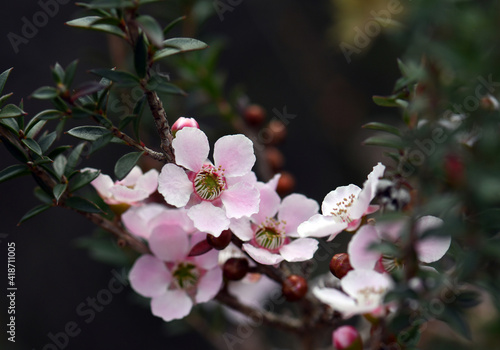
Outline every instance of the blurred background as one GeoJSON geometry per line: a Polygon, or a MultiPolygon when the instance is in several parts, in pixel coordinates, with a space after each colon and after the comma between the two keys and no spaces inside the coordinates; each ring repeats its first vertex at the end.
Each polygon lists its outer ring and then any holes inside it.
{"type": "MultiPolygon", "coordinates": [[[[209,44],[207,51],[221,49],[216,70],[225,80],[222,85],[228,97],[235,90],[244,92],[249,102],[261,105],[267,113],[267,122],[285,111],[294,116],[286,126],[286,139],[275,146],[285,158],[281,169],[290,173],[295,181],[295,191],[321,202],[326,193],[340,185],[354,184],[361,185],[372,167],[383,158],[379,150],[361,145],[362,140],[371,134],[360,127],[369,120],[397,123],[399,116],[374,105],[371,96],[391,93],[394,82],[399,76],[396,60],[404,50],[384,33],[371,36],[361,49],[354,43],[356,26],[363,27],[371,12],[387,5],[378,1],[284,1],[246,0],[229,2],[200,0],[196,1],[172,1],[144,6],[145,12],[155,15],[162,25],[183,14],[192,16],[172,32],[172,36],[192,36],[209,44]],[[340,41],[359,49],[346,57],[339,46],[340,41]],[[225,11],[218,6],[226,4],[225,11]]],[[[70,322],[75,322],[81,332],[65,344],[64,335],[59,337],[64,349],[175,349],[214,348],[203,335],[203,327],[193,321],[187,325],[178,323],[168,326],[143,306],[128,286],[112,296],[112,300],[95,313],[95,318],[89,324],[77,311],[79,305],[98,295],[117,274],[121,274],[121,268],[97,261],[75,243],[78,238],[91,236],[95,227],[77,214],[56,207],[18,226],[22,214],[40,203],[32,194],[34,182],[29,176],[0,184],[0,248],[5,258],[8,242],[16,242],[16,344],[6,342],[6,298],[0,298],[1,349],[56,349],[48,333],[58,336],[70,322]]],[[[0,14],[1,71],[14,67],[4,92],[14,92],[12,103],[24,100],[24,110],[32,116],[50,105],[28,97],[40,86],[52,84],[50,67],[58,62],[64,67],[76,58],[80,60],[75,84],[97,79],[86,71],[95,68],[130,68],[130,53],[114,40],[102,34],[68,27],[64,23],[81,15],[81,10],[71,1],[40,0],[27,2],[15,1],[3,2],[0,14]],[[37,23],[30,31],[26,22],[37,23]]],[[[210,135],[212,141],[231,130],[217,119],[217,111],[199,107],[204,97],[187,86],[188,97],[165,97],[164,104],[171,123],[181,116],[195,117],[210,135]]],[[[101,168],[104,173],[112,174],[115,161],[129,149],[114,146],[85,160],[79,167],[101,168]]],[[[159,67],[175,81],[183,78],[173,64],[159,67]]],[[[15,162],[10,154],[0,147],[0,169],[15,162]]],[[[154,134],[143,139],[153,147],[157,147],[154,134]]],[[[0,276],[6,276],[6,262],[2,262],[0,276]]],[[[76,142],[68,137],[67,142],[76,142]]]]}

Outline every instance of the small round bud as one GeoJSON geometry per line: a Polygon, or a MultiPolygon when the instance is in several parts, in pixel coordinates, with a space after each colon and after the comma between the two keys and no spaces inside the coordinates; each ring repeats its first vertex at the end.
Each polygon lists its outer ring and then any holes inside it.
{"type": "Polygon", "coordinates": [[[274,147],[267,147],[265,150],[265,156],[268,163],[271,169],[276,172],[283,168],[285,161],[284,157],[280,150],[274,147]]]}
{"type": "Polygon", "coordinates": [[[286,132],[286,127],[283,122],[280,121],[276,119],[274,120],[273,120],[269,123],[268,128],[270,129],[272,136],[272,143],[275,144],[283,142],[286,137],[287,131],[286,132]]]}
{"type": "Polygon", "coordinates": [[[278,181],[277,188],[276,190],[279,195],[283,197],[289,194],[294,190],[296,182],[294,176],[288,172],[282,172],[280,177],[278,181]]]}
{"type": "Polygon", "coordinates": [[[230,258],[224,263],[223,268],[223,275],[227,280],[236,281],[243,279],[247,273],[249,269],[249,264],[247,258],[230,258]]]}
{"type": "Polygon", "coordinates": [[[262,124],[266,118],[266,113],[265,109],[261,106],[256,104],[251,104],[244,109],[243,116],[244,118],[247,123],[252,126],[258,126],[262,124]]]}
{"type": "Polygon", "coordinates": [[[449,184],[453,186],[459,186],[464,183],[465,175],[465,167],[461,157],[453,154],[446,155],[444,164],[446,179],[449,184]]]}
{"type": "Polygon", "coordinates": [[[334,345],[337,350],[362,350],[363,346],[361,338],[358,332],[354,327],[347,325],[337,328],[332,334],[332,341],[334,345]]]}
{"type": "Polygon", "coordinates": [[[335,276],[340,279],[344,277],[349,271],[353,270],[353,269],[349,261],[349,257],[348,254],[344,253],[341,253],[334,255],[330,262],[330,265],[329,265],[331,273],[335,276]]]}
{"type": "Polygon", "coordinates": [[[222,250],[228,246],[231,241],[232,236],[232,232],[229,230],[225,230],[219,235],[221,236],[216,237],[208,233],[206,239],[209,245],[217,250],[222,250]]]}
{"type": "Polygon", "coordinates": [[[283,282],[282,287],[282,293],[288,301],[296,301],[304,297],[308,290],[308,285],[306,280],[302,276],[296,275],[291,275],[283,282]]]}
{"type": "Polygon", "coordinates": [[[171,128],[172,134],[174,137],[177,132],[178,131],[185,127],[188,127],[199,128],[199,126],[197,122],[194,118],[189,118],[181,117],[177,119],[177,120],[172,126],[171,128]]]}

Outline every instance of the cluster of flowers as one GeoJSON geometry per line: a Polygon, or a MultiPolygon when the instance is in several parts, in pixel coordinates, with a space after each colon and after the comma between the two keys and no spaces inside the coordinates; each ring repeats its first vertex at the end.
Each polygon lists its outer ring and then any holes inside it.
{"type": "MultiPolygon", "coordinates": [[[[139,294],[151,298],[151,312],[167,321],[187,316],[194,304],[205,302],[215,298],[223,283],[222,264],[239,249],[230,244],[225,251],[210,249],[201,255],[192,254],[192,249],[205,240],[221,238],[227,233],[233,234],[243,243],[238,255],[251,257],[251,264],[277,265],[283,261],[298,262],[312,259],[318,247],[317,238],[326,237],[331,240],[344,230],[354,233],[349,245],[350,270],[340,278],[339,288],[315,287],[312,292],[319,299],[345,316],[388,310],[383,304],[383,297],[393,284],[388,272],[399,262],[370,248],[375,243],[385,240],[397,243],[407,222],[403,220],[387,224],[366,224],[365,216],[378,210],[378,206],[370,204],[377,194],[377,188],[386,168],[380,163],[373,168],[362,188],[352,185],[339,187],[328,194],[323,201],[320,215],[318,202],[299,194],[293,194],[281,199],[276,191],[279,174],[266,183],[259,182],[251,169],[256,161],[252,142],[243,135],[224,136],[214,144],[213,162],[207,160],[210,152],[208,139],[195,121],[182,118],[173,126],[175,137],[172,144],[175,154],[176,164],[166,164],[159,173],[154,169],[143,175],[137,166],[124,180],[113,183],[109,176],[100,175],[92,184],[108,204],[129,206],[120,219],[130,232],[148,242],[152,255],[143,255],[135,263],[130,272],[131,285],[139,294]],[[163,195],[166,204],[148,203],[147,199],[156,190],[163,195]]],[[[428,263],[440,259],[450,246],[450,237],[427,236],[418,242],[416,250],[422,263],[428,263]]],[[[416,231],[420,234],[442,224],[441,220],[434,217],[422,217],[416,224],[416,231]]]]}

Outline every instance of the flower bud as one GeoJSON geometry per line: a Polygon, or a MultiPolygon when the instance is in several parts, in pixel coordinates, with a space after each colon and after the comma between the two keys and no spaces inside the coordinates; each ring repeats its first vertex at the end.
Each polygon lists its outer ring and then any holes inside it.
{"type": "Polygon", "coordinates": [[[338,328],[333,332],[332,336],[333,344],[337,350],[362,350],[363,346],[361,338],[358,332],[354,327],[347,325],[338,328]]]}
{"type": "Polygon", "coordinates": [[[451,185],[457,187],[463,184],[465,179],[465,167],[461,157],[453,154],[450,154],[445,157],[444,166],[445,174],[447,182],[451,185]]]}
{"type": "Polygon", "coordinates": [[[189,118],[181,117],[177,119],[177,121],[172,125],[171,129],[172,135],[175,137],[176,132],[180,130],[185,127],[189,127],[198,128],[199,130],[199,126],[197,122],[194,118],[189,118]]]}
{"type": "Polygon", "coordinates": [[[206,253],[212,249],[213,247],[208,244],[207,240],[203,240],[199,242],[192,247],[188,255],[189,256],[198,256],[206,253]]]}
{"type": "Polygon", "coordinates": [[[208,233],[206,239],[209,245],[217,250],[222,250],[226,248],[229,244],[231,241],[232,236],[232,232],[229,230],[225,230],[219,235],[221,236],[216,237],[208,233]]]}
{"type": "Polygon", "coordinates": [[[247,258],[230,258],[224,263],[223,268],[223,276],[228,280],[237,281],[243,279],[247,273],[249,269],[249,264],[247,258]]]}
{"type": "Polygon", "coordinates": [[[341,253],[334,255],[330,262],[330,270],[334,276],[335,276],[340,279],[344,277],[349,271],[353,270],[353,269],[350,263],[348,254],[344,253],[341,253]]]}
{"type": "Polygon", "coordinates": [[[272,142],[273,144],[277,144],[283,142],[286,137],[287,133],[286,127],[284,123],[276,119],[274,119],[269,123],[268,127],[271,132],[272,136],[272,142]]]}
{"type": "Polygon", "coordinates": [[[296,275],[291,275],[283,282],[282,287],[282,293],[288,301],[296,301],[304,297],[308,290],[308,285],[306,280],[302,276],[296,275]]]}
{"type": "Polygon", "coordinates": [[[262,124],[266,118],[266,112],[262,106],[255,104],[251,104],[244,109],[243,116],[244,118],[247,123],[252,126],[258,126],[262,124]]]}
{"type": "Polygon", "coordinates": [[[291,193],[295,187],[295,179],[293,175],[288,172],[282,172],[280,178],[279,178],[276,191],[282,197],[283,197],[291,193]]]}
{"type": "Polygon", "coordinates": [[[271,169],[272,170],[276,172],[283,168],[285,161],[284,157],[280,150],[279,150],[275,147],[270,146],[272,147],[266,147],[265,152],[265,156],[268,163],[271,169]]]}

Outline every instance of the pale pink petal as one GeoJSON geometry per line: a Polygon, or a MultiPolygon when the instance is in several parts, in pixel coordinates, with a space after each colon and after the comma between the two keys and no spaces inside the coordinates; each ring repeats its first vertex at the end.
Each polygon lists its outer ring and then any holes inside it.
{"type": "Polygon", "coordinates": [[[185,259],[189,251],[189,239],[187,233],[177,226],[167,225],[160,225],[162,226],[155,227],[152,232],[149,239],[149,246],[152,252],[159,258],[167,262],[173,262],[185,259]]]}
{"type": "Polygon", "coordinates": [[[277,174],[276,174],[265,184],[269,187],[274,190],[278,189],[277,188],[278,183],[281,176],[281,174],[279,173],[277,174]]]}
{"type": "Polygon", "coordinates": [[[268,218],[274,217],[278,210],[281,200],[281,199],[274,189],[265,184],[258,183],[257,187],[258,186],[260,194],[260,198],[259,211],[255,214],[251,216],[252,220],[258,225],[263,222],[268,218]]]}
{"type": "Polygon", "coordinates": [[[313,294],[322,302],[328,305],[333,309],[341,313],[352,313],[353,311],[358,309],[358,305],[354,299],[350,297],[336,289],[330,288],[323,288],[315,287],[313,290],[313,294]]]}
{"type": "Polygon", "coordinates": [[[199,230],[203,232],[209,233],[217,237],[220,236],[221,232],[229,228],[230,220],[228,219],[224,210],[218,207],[216,207],[209,202],[205,201],[192,207],[188,210],[188,214],[189,218],[193,221],[195,227],[199,230]]]}
{"type": "Polygon", "coordinates": [[[122,185],[114,185],[109,191],[112,195],[115,200],[122,203],[132,203],[141,201],[149,197],[148,193],[142,190],[134,189],[129,188],[122,185]]]}
{"type": "Polygon", "coordinates": [[[166,267],[163,261],[151,255],[143,255],[137,259],[129,273],[129,278],[132,288],[138,293],[147,297],[153,297],[161,295],[166,291],[172,280],[172,276],[170,272],[166,267]]]}
{"type": "Polygon", "coordinates": [[[347,227],[347,223],[341,223],[337,222],[335,218],[331,216],[324,216],[320,214],[314,215],[308,220],[300,224],[297,229],[299,236],[304,237],[319,237],[332,236],[334,237],[341,232],[347,227]]]}
{"type": "Polygon", "coordinates": [[[223,280],[222,275],[222,271],[218,266],[206,272],[201,278],[198,284],[197,288],[197,292],[195,297],[196,303],[201,303],[206,302],[212,299],[216,296],[220,289],[222,285],[223,280]]]}
{"type": "MultiPolygon", "coordinates": [[[[326,195],[322,203],[322,211],[323,215],[333,215],[333,213],[337,213],[336,209],[340,208],[344,209],[345,205],[352,205],[352,204],[358,196],[361,190],[358,186],[351,184],[347,186],[341,186],[330,192],[326,195]]],[[[350,207],[346,207],[347,211],[350,212],[350,207]]]]}
{"type": "Polygon", "coordinates": [[[318,213],[319,207],[317,202],[301,194],[291,194],[283,199],[278,211],[278,220],[281,221],[281,220],[285,221],[285,231],[288,237],[298,237],[297,229],[299,225],[318,213]]]}
{"type": "Polygon", "coordinates": [[[254,235],[254,231],[252,229],[250,221],[248,218],[243,217],[243,218],[238,219],[232,218],[230,221],[230,227],[229,227],[233,233],[235,235],[240,239],[243,241],[248,241],[252,239],[254,235]]]}
{"type": "Polygon", "coordinates": [[[284,260],[284,259],[281,255],[272,253],[266,250],[261,248],[257,248],[248,243],[243,244],[243,249],[256,261],[262,264],[269,265],[274,265],[284,260]]]}
{"type": "Polygon", "coordinates": [[[226,180],[228,187],[230,187],[234,185],[239,182],[244,182],[249,183],[255,185],[258,183],[257,178],[254,172],[250,170],[250,172],[242,176],[231,177],[227,177],[226,180]]]}
{"type": "Polygon", "coordinates": [[[377,187],[378,181],[383,175],[386,167],[379,162],[373,169],[369,175],[363,186],[363,190],[359,194],[358,199],[355,204],[351,210],[351,218],[356,219],[361,218],[365,213],[369,207],[370,202],[372,201],[376,194],[377,187]]]}
{"type": "Polygon", "coordinates": [[[133,187],[136,183],[139,178],[143,175],[143,173],[140,167],[136,165],[132,169],[127,175],[125,178],[120,181],[116,183],[120,185],[133,187]]]}
{"type": "Polygon", "coordinates": [[[94,179],[91,183],[92,186],[96,189],[100,196],[104,198],[108,198],[111,197],[111,193],[109,191],[114,185],[114,183],[110,176],[101,174],[99,174],[96,179],[94,179]]]}
{"type": "Polygon", "coordinates": [[[204,132],[199,129],[190,127],[185,127],[177,132],[172,144],[174,149],[176,164],[184,167],[194,172],[198,172],[207,158],[210,149],[208,140],[204,132]]]}
{"type": "Polygon", "coordinates": [[[189,314],[193,305],[191,298],[182,290],[169,290],[163,295],[153,298],[151,302],[151,306],[152,314],[156,316],[160,317],[167,322],[176,319],[181,319],[189,314]]]}
{"type": "Polygon", "coordinates": [[[378,233],[379,237],[390,242],[396,243],[401,237],[404,227],[408,223],[408,219],[409,218],[405,217],[397,220],[385,221],[379,221],[375,227],[378,233]]]}
{"type": "Polygon", "coordinates": [[[148,193],[149,194],[151,194],[156,191],[156,190],[158,186],[158,178],[159,174],[157,170],[155,169],[151,169],[138,179],[136,183],[134,188],[136,189],[140,189],[148,193]]]}
{"type": "MultiPolygon", "coordinates": [[[[351,232],[353,232],[357,230],[360,225],[362,220],[360,219],[357,219],[350,221],[347,226],[346,231],[351,232]]],[[[330,238],[329,240],[331,240],[330,238]]]]}
{"type": "Polygon", "coordinates": [[[308,238],[299,238],[281,247],[279,251],[282,257],[286,260],[290,262],[295,262],[308,260],[313,258],[314,254],[318,247],[318,242],[316,239],[308,238]]]}
{"type": "Polygon", "coordinates": [[[151,219],[150,223],[150,227],[154,227],[162,225],[175,225],[179,226],[188,233],[194,232],[194,226],[191,220],[187,215],[187,210],[183,208],[175,209],[169,209],[165,208],[153,218],[151,219]]]}
{"type": "Polygon", "coordinates": [[[372,244],[381,242],[376,230],[372,225],[365,225],[360,228],[358,232],[354,234],[349,243],[348,248],[349,259],[351,266],[355,269],[373,269],[381,256],[381,253],[377,251],[368,249],[372,244]]]}
{"type": "Polygon", "coordinates": [[[221,138],[214,144],[214,162],[217,169],[220,165],[224,171],[226,177],[242,176],[250,172],[256,160],[252,142],[245,135],[229,135],[221,138]]]}
{"type": "Polygon", "coordinates": [[[356,299],[363,296],[364,291],[382,291],[382,293],[377,293],[378,299],[382,300],[386,290],[388,290],[393,287],[393,282],[387,273],[381,274],[372,270],[356,269],[348,272],[340,281],[341,286],[345,293],[356,299]]]}
{"type": "MultiPolygon", "coordinates": [[[[415,247],[419,260],[425,263],[429,263],[437,261],[443,257],[449,249],[451,242],[451,237],[449,236],[428,235],[418,241],[415,247]]],[[[425,216],[416,221],[415,227],[416,226],[415,230],[419,236],[423,235],[427,231],[436,229],[443,225],[443,220],[433,216],[425,216]]]]}
{"type": "Polygon", "coordinates": [[[142,206],[136,207],[132,207],[123,214],[122,213],[121,219],[127,230],[137,236],[147,239],[149,238],[151,229],[149,224],[154,217],[159,214],[164,210],[166,210],[166,207],[160,204],[155,203],[151,203],[142,206]]]}
{"type": "Polygon", "coordinates": [[[259,208],[260,197],[259,192],[255,186],[244,182],[240,182],[224,191],[220,197],[225,209],[228,218],[240,218],[244,216],[249,216],[257,212],[259,208]]]}
{"type": "Polygon", "coordinates": [[[173,164],[166,164],[162,169],[158,179],[159,184],[158,186],[158,190],[164,197],[168,204],[178,207],[182,207],[187,204],[193,191],[193,183],[191,182],[183,169],[173,164]]]}

